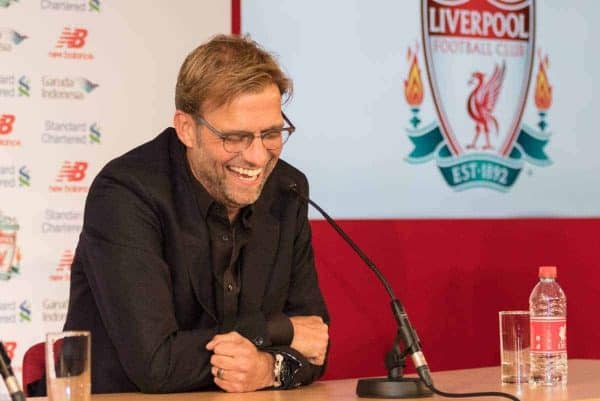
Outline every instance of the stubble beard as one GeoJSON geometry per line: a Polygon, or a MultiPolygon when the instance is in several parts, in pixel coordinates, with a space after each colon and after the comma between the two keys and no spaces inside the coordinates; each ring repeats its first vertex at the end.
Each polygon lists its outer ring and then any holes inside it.
{"type": "Polygon", "coordinates": [[[230,174],[224,166],[220,166],[214,163],[207,168],[201,165],[194,165],[194,163],[190,163],[191,169],[195,178],[203,185],[209,194],[218,202],[231,209],[240,209],[256,202],[260,196],[265,185],[266,181],[272,172],[277,162],[277,157],[272,157],[267,163],[261,175],[259,184],[253,192],[246,192],[240,193],[227,185],[227,179],[226,175],[230,174]],[[217,174],[217,171],[223,171],[223,175],[217,174]]]}

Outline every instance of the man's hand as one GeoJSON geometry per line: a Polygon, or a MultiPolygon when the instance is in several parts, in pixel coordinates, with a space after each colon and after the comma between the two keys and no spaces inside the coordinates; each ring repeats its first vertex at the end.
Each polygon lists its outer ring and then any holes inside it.
{"type": "Polygon", "coordinates": [[[254,344],[236,332],[217,335],[206,345],[206,349],[214,353],[211,358],[212,372],[215,382],[219,387],[228,392],[246,392],[272,386],[274,381],[273,374],[274,360],[273,356],[267,353],[258,351],[254,344]]]}
{"type": "Polygon", "coordinates": [[[324,363],[329,338],[328,331],[328,325],[324,323],[320,316],[295,316],[290,318],[294,330],[294,334],[291,346],[305,356],[309,362],[315,365],[323,365],[324,363]]]}

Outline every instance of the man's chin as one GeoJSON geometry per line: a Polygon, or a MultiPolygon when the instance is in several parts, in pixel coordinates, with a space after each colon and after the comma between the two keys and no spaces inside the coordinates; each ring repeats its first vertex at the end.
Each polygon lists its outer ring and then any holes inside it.
{"type": "Polygon", "coordinates": [[[256,193],[248,194],[238,194],[240,193],[233,194],[229,194],[227,200],[230,206],[236,208],[242,208],[252,204],[256,202],[259,197],[260,192],[256,193]]]}

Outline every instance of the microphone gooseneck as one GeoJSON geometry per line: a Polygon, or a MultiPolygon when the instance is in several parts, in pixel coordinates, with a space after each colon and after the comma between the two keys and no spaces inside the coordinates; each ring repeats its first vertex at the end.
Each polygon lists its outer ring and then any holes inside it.
{"type": "Polygon", "coordinates": [[[448,393],[439,390],[434,386],[430,371],[421,348],[419,339],[409,320],[404,308],[399,300],[395,295],[388,281],[374,263],[327,213],[317,204],[308,197],[299,191],[296,183],[290,182],[285,188],[315,208],[354,251],[376,275],[391,299],[391,306],[398,328],[398,336],[404,346],[404,353],[400,354],[397,350],[398,346],[397,342],[388,355],[401,359],[400,366],[393,366],[394,370],[389,367],[388,379],[360,379],[357,388],[357,394],[361,397],[396,398],[430,397],[434,393],[446,397],[473,397],[496,396],[508,398],[514,401],[521,401],[517,397],[507,393],[499,392],[455,393],[448,393]],[[402,369],[404,356],[408,354],[410,355],[420,380],[411,378],[403,378],[395,372],[402,369]],[[427,388],[422,388],[423,383],[427,388]]]}
{"type": "MultiPolygon", "coordinates": [[[[392,312],[395,318],[398,328],[398,333],[404,345],[406,351],[411,357],[421,379],[428,388],[433,384],[431,379],[430,372],[420,346],[420,342],[416,334],[400,301],[395,295],[391,286],[384,276],[374,263],[330,216],[317,204],[299,191],[295,182],[288,185],[289,190],[294,193],[300,198],[311,205],[320,212],[327,221],[335,230],[350,246],[355,252],[376,275],[390,297],[392,312]]],[[[424,395],[431,395],[425,393],[424,395]]]]}
{"type": "Polygon", "coordinates": [[[13,373],[10,363],[10,358],[9,358],[5,348],[3,342],[0,341],[0,373],[2,376],[8,391],[13,401],[25,401],[25,397],[23,392],[20,387],[19,383],[13,373]]]}

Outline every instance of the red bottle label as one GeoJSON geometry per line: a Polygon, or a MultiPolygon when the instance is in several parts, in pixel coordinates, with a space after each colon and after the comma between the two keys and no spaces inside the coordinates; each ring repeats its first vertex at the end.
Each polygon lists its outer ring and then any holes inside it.
{"type": "Polygon", "coordinates": [[[530,352],[533,353],[560,352],[566,352],[567,348],[566,341],[566,318],[562,317],[532,317],[530,320],[530,339],[531,343],[530,352]]]}

